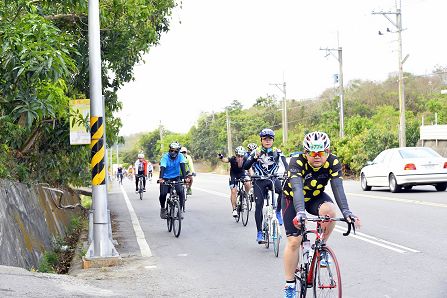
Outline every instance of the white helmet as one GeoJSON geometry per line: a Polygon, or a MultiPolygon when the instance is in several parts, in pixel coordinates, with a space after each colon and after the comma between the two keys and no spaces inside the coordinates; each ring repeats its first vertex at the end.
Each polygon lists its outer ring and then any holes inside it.
{"type": "Polygon", "coordinates": [[[238,146],[235,150],[235,155],[238,156],[244,156],[246,152],[246,151],[242,146],[238,146]]]}
{"type": "Polygon", "coordinates": [[[323,132],[320,132],[316,131],[314,132],[308,133],[304,138],[303,142],[303,146],[305,151],[313,151],[315,152],[328,150],[330,146],[330,140],[327,134],[323,132]]]}
{"type": "Polygon", "coordinates": [[[139,153],[138,156],[138,158],[144,158],[144,154],[143,153],[139,153]]]}

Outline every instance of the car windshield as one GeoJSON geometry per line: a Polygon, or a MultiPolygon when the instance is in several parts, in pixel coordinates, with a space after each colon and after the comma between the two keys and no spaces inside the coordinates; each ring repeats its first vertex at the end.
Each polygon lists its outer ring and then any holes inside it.
{"type": "Polygon", "coordinates": [[[439,157],[441,156],[434,151],[427,148],[415,148],[413,149],[400,149],[399,152],[402,158],[406,159],[411,158],[428,158],[439,157]]]}

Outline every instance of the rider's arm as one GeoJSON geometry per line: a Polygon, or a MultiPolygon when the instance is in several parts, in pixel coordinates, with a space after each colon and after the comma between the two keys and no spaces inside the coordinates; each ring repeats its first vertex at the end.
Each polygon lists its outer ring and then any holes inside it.
{"type": "Polygon", "coordinates": [[[293,157],[290,162],[288,173],[288,182],[290,183],[293,194],[293,203],[296,213],[300,213],[305,214],[305,206],[303,190],[303,184],[302,169],[303,161],[298,159],[297,157],[293,157]]]}
{"type": "Polygon", "coordinates": [[[159,179],[163,179],[165,168],[166,170],[167,162],[167,154],[164,154],[161,159],[160,162],[160,168],[159,179]]]}
{"type": "Polygon", "coordinates": [[[244,161],[243,167],[245,170],[249,170],[253,164],[257,159],[257,157],[256,150],[253,150],[253,151],[248,157],[245,162],[244,161]]]}
{"type": "Polygon", "coordinates": [[[180,165],[181,172],[180,175],[181,173],[181,178],[184,180],[186,177],[186,170],[185,163],[181,162],[180,165]]]}
{"type": "Polygon", "coordinates": [[[160,167],[159,179],[163,179],[164,172],[166,168],[167,167],[161,166],[160,167]]]}
{"type": "Polygon", "coordinates": [[[330,161],[331,168],[330,169],[331,181],[330,179],[331,186],[336,202],[342,213],[345,218],[349,217],[352,213],[349,208],[342,181],[342,168],[340,163],[337,158],[330,161]]]}
{"type": "Polygon", "coordinates": [[[195,172],[195,171],[192,158],[190,155],[188,158],[189,169],[191,173],[190,174],[196,173],[195,172]]]}

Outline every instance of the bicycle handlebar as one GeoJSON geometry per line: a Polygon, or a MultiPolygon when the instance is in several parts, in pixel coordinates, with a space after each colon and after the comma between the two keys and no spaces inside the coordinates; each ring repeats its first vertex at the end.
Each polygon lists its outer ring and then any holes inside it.
{"type": "MultiPolygon", "coordinates": [[[[333,218],[326,216],[317,216],[319,217],[314,217],[306,219],[308,221],[317,222],[322,223],[320,222],[324,222],[341,221],[346,222],[348,226],[348,230],[342,235],[347,236],[350,234],[352,228],[354,235],[355,233],[355,226],[354,221],[355,223],[355,218],[352,218],[350,223],[344,218],[333,218]]],[[[303,218],[301,222],[301,226],[302,232],[305,228],[305,223],[303,218]]],[[[298,219],[297,221],[296,216],[293,220],[293,224],[296,225],[298,224],[298,219]]]]}

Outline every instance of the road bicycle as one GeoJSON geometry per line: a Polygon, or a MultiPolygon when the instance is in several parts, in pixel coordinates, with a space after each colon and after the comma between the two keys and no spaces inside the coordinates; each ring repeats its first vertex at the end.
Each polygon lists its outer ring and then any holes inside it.
{"type": "Polygon", "coordinates": [[[142,179],[145,179],[144,175],[137,175],[137,176],[139,180],[138,185],[139,185],[137,193],[139,194],[140,201],[141,199],[142,201],[144,190],[144,180],[142,179]]]}
{"type": "Polygon", "coordinates": [[[265,247],[268,248],[271,242],[273,245],[274,256],[279,257],[279,252],[280,242],[282,237],[279,223],[276,217],[276,204],[274,178],[282,180],[284,179],[275,174],[276,175],[261,176],[253,175],[251,176],[252,180],[269,180],[271,183],[271,189],[268,189],[266,197],[266,204],[264,210],[263,221],[262,225],[263,229],[263,235],[265,247]]]}
{"type": "Polygon", "coordinates": [[[244,226],[246,226],[248,222],[249,216],[249,203],[250,205],[249,197],[245,190],[245,186],[244,183],[247,182],[244,178],[240,178],[235,180],[237,184],[237,189],[238,189],[237,193],[236,204],[237,215],[238,216],[234,217],[236,222],[238,222],[242,218],[243,227],[244,226]]]}
{"type": "MultiPolygon", "coordinates": [[[[355,227],[353,222],[349,223],[345,218],[331,218],[327,216],[323,217],[308,218],[307,221],[316,222],[317,225],[315,230],[306,229],[305,223],[301,222],[301,229],[302,241],[300,245],[300,260],[295,272],[295,277],[297,281],[297,293],[300,298],[305,298],[307,293],[307,288],[313,288],[313,297],[342,297],[342,285],[339,265],[334,251],[326,244],[322,240],[323,228],[320,224],[338,221],[342,221],[348,223],[348,231],[342,234],[348,237],[352,229],[355,235],[355,227]],[[315,234],[315,242],[311,245],[307,234],[315,234]]],[[[294,224],[297,224],[297,220],[294,218],[294,224]]]]}
{"type": "Polygon", "coordinates": [[[167,227],[169,232],[173,231],[174,236],[178,238],[180,236],[182,219],[180,207],[180,197],[176,190],[175,185],[182,185],[183,188],[184,183],[180,181],[164,181],[163,184],[169,186],[169,192],[167,196],[166,204],[167,214],[167,227]]]}

